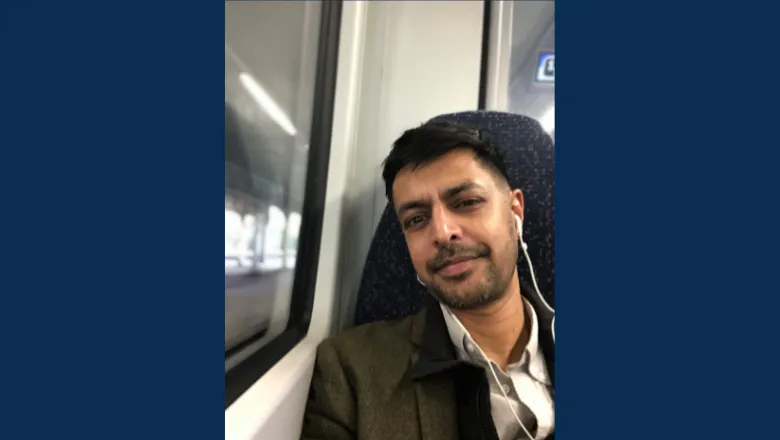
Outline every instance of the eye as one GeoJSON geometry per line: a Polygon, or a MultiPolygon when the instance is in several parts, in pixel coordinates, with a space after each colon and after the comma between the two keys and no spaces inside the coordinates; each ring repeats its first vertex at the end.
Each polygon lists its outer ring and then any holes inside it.
{"type": "Polygon", "coordinates": [[[405,228],[409,228],[423,221],[424,220],[424,216],[420,215],[415,215],[415,216],[408,218],[404,223],[405,228]]]}

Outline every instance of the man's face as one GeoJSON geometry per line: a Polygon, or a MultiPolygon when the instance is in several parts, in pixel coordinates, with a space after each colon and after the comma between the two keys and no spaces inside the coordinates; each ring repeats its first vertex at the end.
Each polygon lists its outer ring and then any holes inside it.
{"type": "Polygon", "coordinates": [[[522,193],[518,190],[512,191],[485,166],[479,163],[470,149],[457,149],[414,170],[407,166],[398,173],[393,184],[394,206],[402,227],[415,269],[432,294],[445,305],[455,309],[474,309],[490,303],[501,297],[512,278],[516,267],[518,247],[518,238],[515,222],[515,213],[522,218],[523,202],[522,193]]]}

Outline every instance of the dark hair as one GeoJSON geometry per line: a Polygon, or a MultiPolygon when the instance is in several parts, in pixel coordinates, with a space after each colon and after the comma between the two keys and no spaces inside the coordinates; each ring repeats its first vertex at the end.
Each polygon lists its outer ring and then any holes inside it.
{"type": "Polygon", "coordinates": [[[414,168],[432,161],[458,148],[468,148],[473,151],[476,159],[508,184],[509,180],[503,156],[487,131],[465,124],[444,120],[438,120],[434,119],[423,124],[419,127],[407,130],[394,142],[391,151],[383,163],[384,167],[383,173],[388,200],[392,200],[392,187],[397,174],[405,167],[410,165],[414,168]]]}

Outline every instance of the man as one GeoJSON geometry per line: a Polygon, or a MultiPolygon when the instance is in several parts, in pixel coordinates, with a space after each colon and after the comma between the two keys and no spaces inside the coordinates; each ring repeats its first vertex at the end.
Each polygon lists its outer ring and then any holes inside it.
{"type": "Polygon", "coordinates": [[[554,430],[553,371],[554,353],[553,312],[534,289],[520,282],[516,265],[522,246],[523,192],[510,186],[502,156],[487,132],[451,122],[435,120],[407,131],[395,142],[382,171],[388,197],[398,217],[417,277],[430,293],[429,305],[419,314],[399,321],[374,323],[354,328],[320,344],[303,430],[303,439],[339,440],[344,439],[552,439],[554,430]]]}

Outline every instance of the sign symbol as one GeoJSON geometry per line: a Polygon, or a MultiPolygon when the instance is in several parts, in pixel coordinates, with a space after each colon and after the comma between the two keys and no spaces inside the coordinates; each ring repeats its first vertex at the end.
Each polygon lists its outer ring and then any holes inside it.
{"type": "Polygon", "coordinates": [[[547,76],[554,77],[555,73],[555,59],[553,58],[548,58],[545,63],[544,70],[544,74],[547,76]]]}
{"type": "Polygon", "coordinates": [[[537,67],[536,78],[536,82],[555,83],[555,54],[552,52],[541,52],[537,67]]]}

